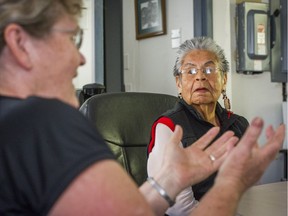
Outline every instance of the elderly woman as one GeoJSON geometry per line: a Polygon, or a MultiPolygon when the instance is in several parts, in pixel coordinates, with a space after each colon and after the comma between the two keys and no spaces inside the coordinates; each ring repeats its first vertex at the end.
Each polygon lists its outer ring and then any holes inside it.
{"type": "MultiPolygon", "coordinates": [[[[244,133],[248,125],[248,121],[243,117],[235,114],[230,111],[230,105],[229,100],[226,95],[227,73],[229,69],[228,61],[226,60],[223,49],[216,44],[211,38],[205,37],[198,37],[184,42],[179,48],[174,69],[179,100],[173,109],[167,111],[154,122],[151,132],[151,140],[148,147],[148,152],[149,156],[147,165],[148,175],[153,175],[156,167],[161,166],[161,158],[158,157],[160,151],[165,151],[164,140],[168,139],[174,130],[176,124],[181,125],[183,129],[182,147],[186,147],[192,144],[211,128],[216,126],[220,128],[219,136],[228,130],[234,131],[235,136],[240,138],[244,133]],[[217,102],[222,93],[223,96],[225,109],[217,102]]],[[[205,193],[210,189],[213,184],[216,172],[204,181],[190,187],[183,191],[176,199],[176,204],[166,212],[169,215],[179,215],[183,216],[188,215],[193,208],[205,193]]],[[[210,155],[211,162],[214,161],[217,155],[210,155]]]]}

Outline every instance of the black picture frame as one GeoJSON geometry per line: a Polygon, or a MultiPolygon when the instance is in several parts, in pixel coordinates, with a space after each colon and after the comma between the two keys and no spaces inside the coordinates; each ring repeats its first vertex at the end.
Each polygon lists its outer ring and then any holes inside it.
{"type": "Polygon", "coordinates": [[[138,40],[167,34],[166,33],[166,7],[165,0],[135,0],[135,7],[136,29],[136,39],[138,40]]]}

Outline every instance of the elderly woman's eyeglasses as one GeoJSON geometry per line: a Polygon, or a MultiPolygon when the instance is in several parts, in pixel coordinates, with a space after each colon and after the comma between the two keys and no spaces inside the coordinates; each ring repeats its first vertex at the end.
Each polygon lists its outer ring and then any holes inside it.
{"type": "Polygon", "coordinates": [[[204,74],[207,75],[212,75],[216,73],[217,73],[218,68],[217,68],[213,66],[207,66],[199,69],[195,67],[191,67],[183,70],[181,70],[180,74],[195,75],[200,71],[204,74]]]}
{"type": "Polygon", "coordinates": [[[71,30],[57,29],[53,28],[52,31],[61,32],[71,34],[71,39],[72,41],[75,45],[77,49],[81,49],[80,48],[82,44],[83,38],[83,29],[79,28],[78,28],[75,30],[71,30]]]}

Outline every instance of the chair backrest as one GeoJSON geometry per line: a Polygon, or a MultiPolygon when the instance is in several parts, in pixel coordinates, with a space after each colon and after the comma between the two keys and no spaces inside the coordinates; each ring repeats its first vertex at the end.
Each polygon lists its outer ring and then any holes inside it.
{"type": "Polygon", "coordinates": [[[130,92],[120,93],[105,93],[93,96],[83,103],[79,110],[87,117],[92,120],[102,136],[115,155],[117,159],[135,181],[139,186],[146,180],[147,176],[146,166],[147,160],[147,144],[149,143],[151,126],[156,119],[163,113],[174,106],[178,98],[170,95],[151,93],[130,92]]]}

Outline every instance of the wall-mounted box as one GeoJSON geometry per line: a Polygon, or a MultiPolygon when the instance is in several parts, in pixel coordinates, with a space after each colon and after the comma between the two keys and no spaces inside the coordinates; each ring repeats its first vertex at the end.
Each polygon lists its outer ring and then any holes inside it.
{"type": "Polygon", "coordinates": [[[237,72],[247,74],[260,73],[264,71],[270,71],[270,21],[268,12],[269,6],[265,3],[244,2],[237,5],[237,72]]]}
{"type": "Polygon", "coordinates": [[[280,82],[284,83],[287,82],[287,63],[288,59],[287,52],[287,45],[288,47],[287,40],[287,0],[270,0],[270,6],[271,28],[271,82],[280,82]]]}

